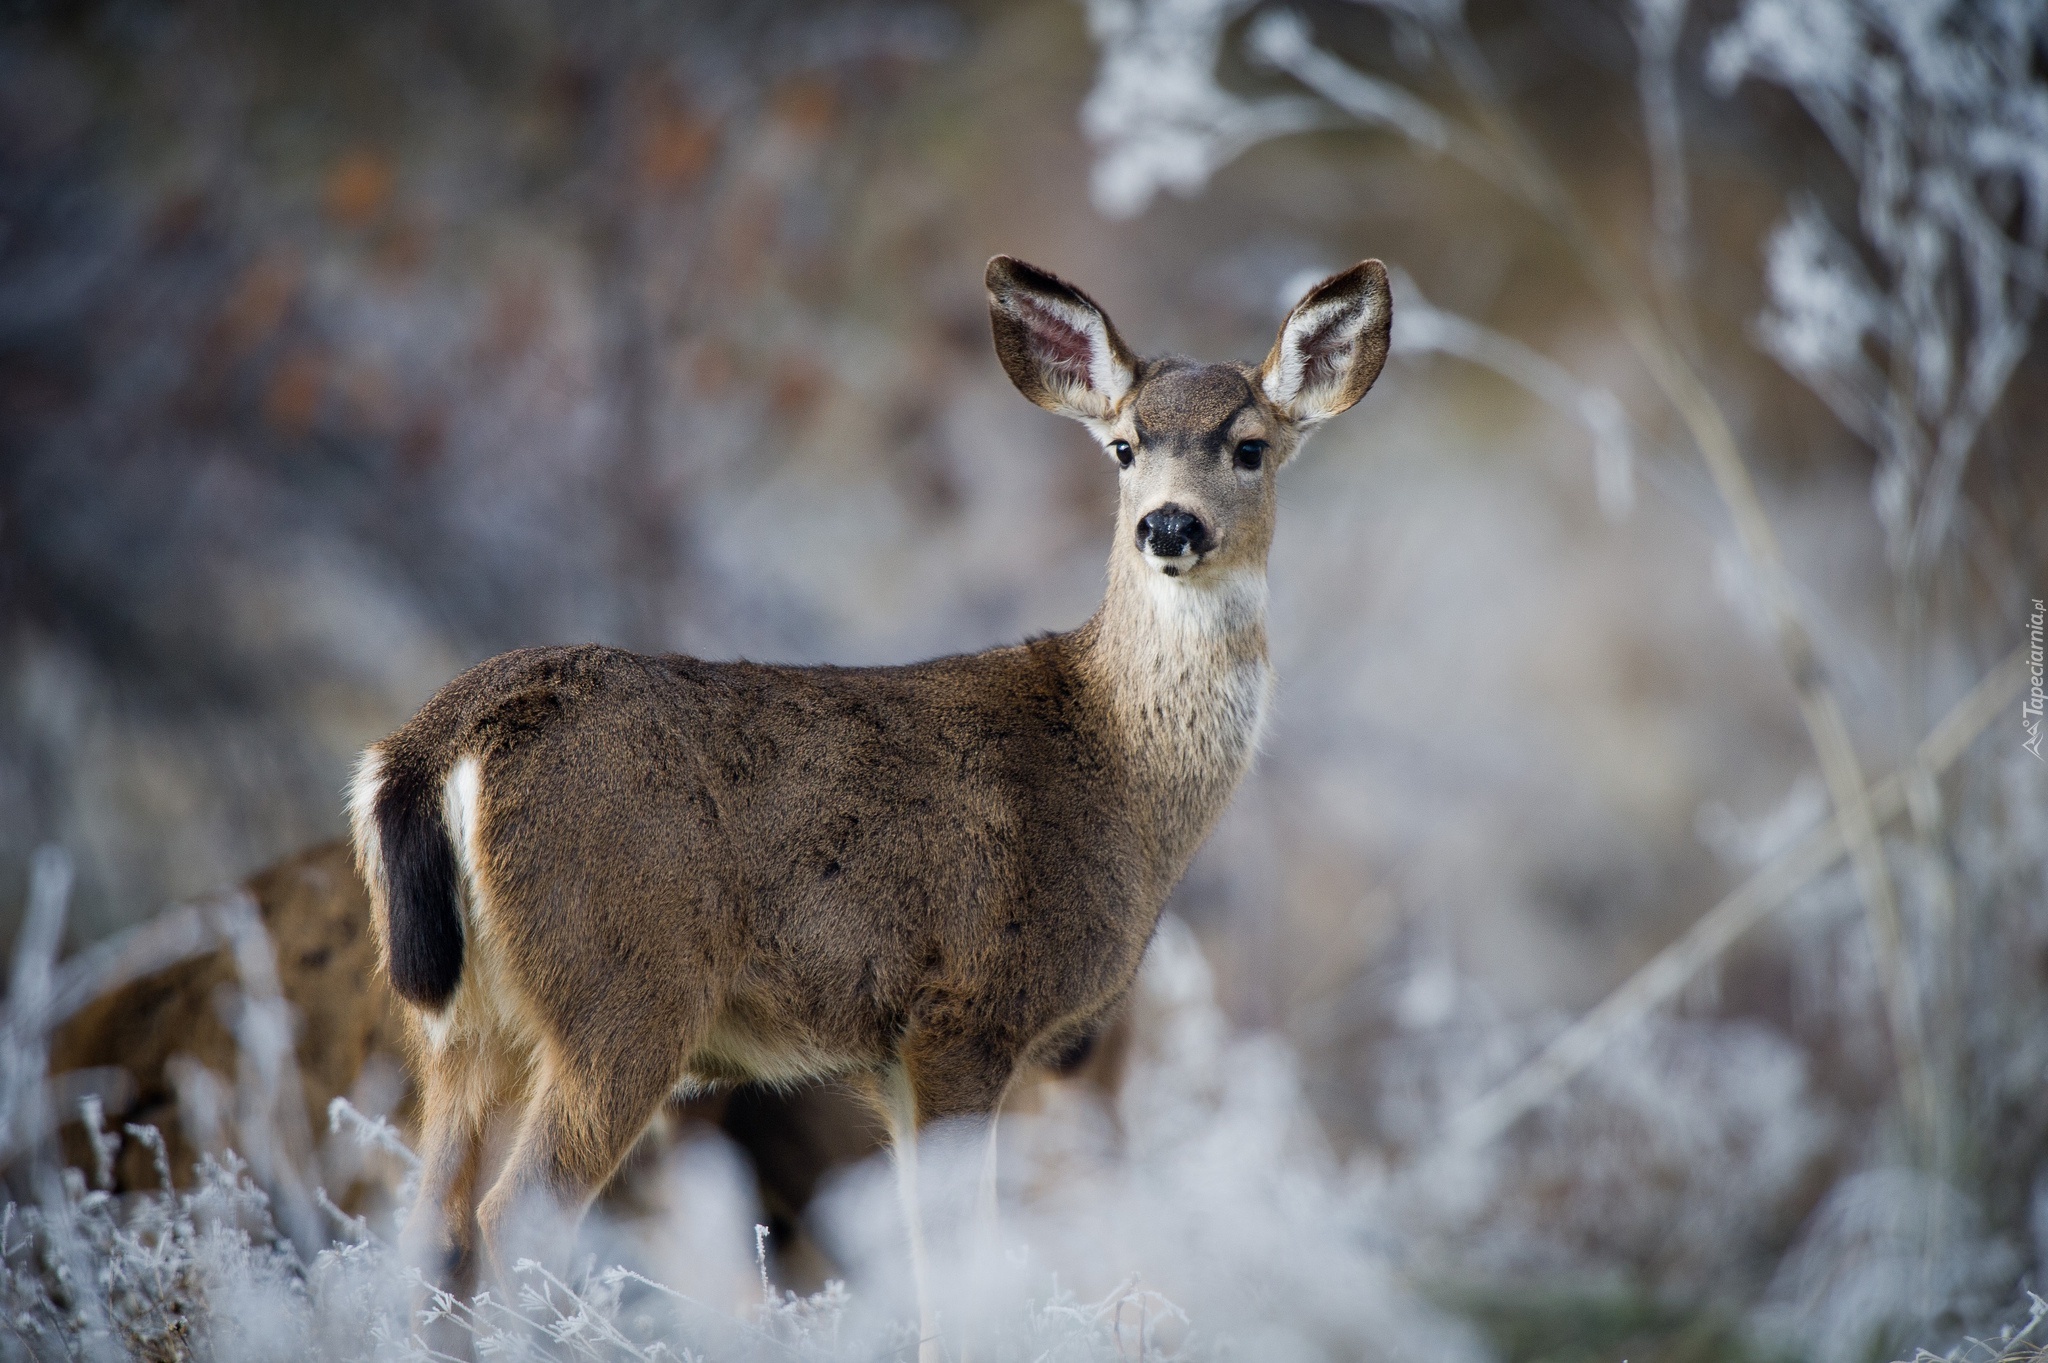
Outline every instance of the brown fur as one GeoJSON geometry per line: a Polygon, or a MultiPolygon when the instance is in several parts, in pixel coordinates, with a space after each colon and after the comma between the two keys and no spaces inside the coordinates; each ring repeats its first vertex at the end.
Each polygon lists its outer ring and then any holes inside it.
{"type": "Polygon", "coordinates": [[[1357,400],[1384,357],[1389,305],[1376,261],[1324,282],[1294,311],[1265,367],[1134,360],[1087,296],[1044,272],[998,257],[988,279],[998,356],[1026,396],[1131,446],[1104,607],[1077,630],[971,656],[886,668],[783,667],[581,647],[519,650],[471,668],[366,757],[355,791],[355,836],[386,954],[417,1007],[427,1170],[414,1247],[462,1266],[478,1240],[497,1259],[515,1207],[532,1201],[575,1215],[678,1086],[846,1073],[869,1085],[900,1143],[925,1122],[993,1114],[1020,1067],[1048,1059],[1105,1021],[1129,988],[1164,901],[1250,762],[1268,684],[1263,573],[1273,527],[1273,475],[1308,427],[1357,400]],[[1169,505],[1201,517],[1207,548],[1166,561],[1139,542],[1143,517],[1169,505]],[[493,1127],[513,1132],[502,1169],[485,1165],[493,1127]],[[1272,454],[1252,468],[1232,462],[1251,440],[1272,454]]]}

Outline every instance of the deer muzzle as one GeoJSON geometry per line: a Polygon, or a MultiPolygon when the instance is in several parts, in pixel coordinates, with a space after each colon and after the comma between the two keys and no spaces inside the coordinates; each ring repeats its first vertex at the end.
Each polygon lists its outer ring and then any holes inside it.
{"type": "Polygon", "coordinates": [[[1200,556],[1213,547],[1213,537],[1199,517],[1172,503],[1168,503],[1150,512],[1139,520],[1136,532],[1138,548],[1145,554],[1161,559],[1176,559],[1186,556],[1200,556]]]}

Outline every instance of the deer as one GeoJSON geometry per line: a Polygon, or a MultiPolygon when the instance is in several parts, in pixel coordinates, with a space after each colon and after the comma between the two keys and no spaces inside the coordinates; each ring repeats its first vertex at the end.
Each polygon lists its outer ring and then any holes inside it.
{"type": "Polygon", "coordinates": [[[779,1085],[839,1075],[858,1088],[886,1129],[905,1212],[924,1363],[941,1359],[917,1182],[919,1133],[962,1122],[989,1134],[1016,1075],[1089,1037],[1126,997],[1167,898],[1252,763],[1274,686],[1265,631],[1278,473],[1312,430],[1359,402],[1383,368],[1393,313],[1386,268],[1370,259],[1317,283],[1290,309],[1262,363],[1138,357],[1087,293],[1046,270],[998,255],[984,275],[995,351],[1011,382],[1034,404],[1080,423],[1112,459],[1119,493],[1103,604],[1078,628],[972,654],[880,667],[795,666],[646,654],[595,645],[517,649],[471,667],[359,760],[349,796],[350,826],[384,968],[411,1021],[421,1083],[421,1191],[400,1243],[443,1282],[502,1281],[516,1244],[558,1244],[672,1093],[750,1080],[779,1085]]]}

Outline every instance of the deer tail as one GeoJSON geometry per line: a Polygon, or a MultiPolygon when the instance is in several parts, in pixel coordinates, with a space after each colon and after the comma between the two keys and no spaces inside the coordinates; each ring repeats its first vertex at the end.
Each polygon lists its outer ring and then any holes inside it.
{"type": "Polygon", "coordinates": [[[352,786],[351,817],[357,861],[378,913],[382,952],[392,985],[400,996],[423,1009],[439,1010],[459,985],[464,959],[464,936],[457,855],[448,824],[446,794],[455,757],[452,743],[424,741],[417,722],[363,754],[352,786]]]}

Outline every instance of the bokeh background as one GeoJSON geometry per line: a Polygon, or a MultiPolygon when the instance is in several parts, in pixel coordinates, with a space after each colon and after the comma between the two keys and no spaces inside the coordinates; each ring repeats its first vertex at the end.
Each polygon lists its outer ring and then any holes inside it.
{"type": "MultiPolygon", "coordinates": [[[[1287,469],[1271,576],[1278,705],[1259,764],[1171,904],[1207,958],[1222,1016],[1293,1070],[1331,1157],[1394,1172],[1421,1164],[1455,1117],[1834,809],[1799,701],[1818,675],[1873,783],[2018,647],[2048,582],[2048,387],[2034,304],[2048,279],[2048,46],[2038,5],[1561,1],[1263,6],[1178,0],[929,4],[197,3],[14,4],[0,34],[0,919],[19,921],[32,849],[54,842],[76,859],[75,946],[340,832],[348,765],[462,667],[509,646],[586,640],[707,656],[867,664],[980,648],[1081,622],[1100,599],[1114,471],[1084,434],[1017,397],[992,357],[980,276],[989,254],[1014,253],[1083,284],[1140,350],[1255,359],[1305,284],[1366,255],[1397,267],[1396,354],[1375,392],[1287,469]],[[1787,571],[1764,572],[1624,321],[1648,315],[1726,415],[1787,571]],[[1618,273],[1603,287],[1527,177],[1534,164],[1618,273]],[[1815,671],[1787,664],[1784,610],[1810,634],[1815,671]],[[1458,138],[1520,151],[1483,174],[1458,138]]],[[[1886,833],[1902,938],[1888,948],[1846,863],[1820,873],[1487,1145],[1483,1171],[1414,1184],[1375,1229],[1412,1281],[1483,1322],[1508,1357],[1742,1351],[1775,1318],[1774,1348],[1845,1360],[1994,1319],[2048,1261],[2048,785],[2016,693],[1886,833]],[[1898,969],[1920,1015],[1929,1107],[1900,1101],[1898,969]]]]}

